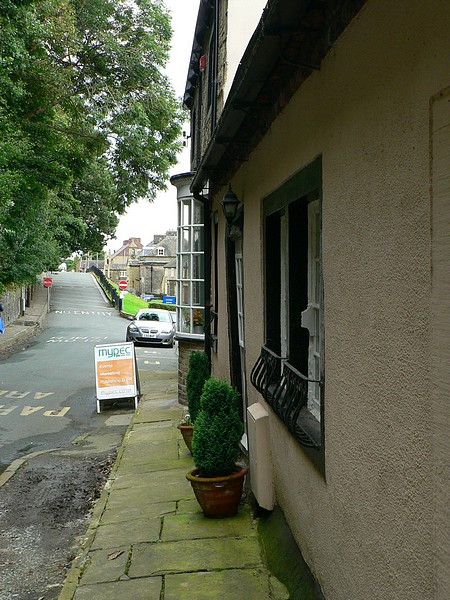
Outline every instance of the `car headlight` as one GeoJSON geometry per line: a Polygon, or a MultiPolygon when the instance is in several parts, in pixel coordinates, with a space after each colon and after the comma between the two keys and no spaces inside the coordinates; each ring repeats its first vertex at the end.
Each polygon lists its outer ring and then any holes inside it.
{"type": "Polygon", "coordinates": [[[130,325],[128,328],[129,331],[133,332],[138,331],[138,327],[135,325],[130,325]]]}
{"type": "Polygon", "coordinates": [[[166,334],[168,334],[172,332],[172,329],[167,329],[169,330],[162,330],[161,333],[166,334]]]}

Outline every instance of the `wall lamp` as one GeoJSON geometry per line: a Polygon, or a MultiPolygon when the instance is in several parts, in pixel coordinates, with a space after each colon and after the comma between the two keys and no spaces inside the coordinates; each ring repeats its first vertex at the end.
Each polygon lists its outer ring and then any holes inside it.
{"type": "Polygon", "coordinates": [[[223,213],[229,227],[231,228],[234,220],[235,220],[240,202],[234,191],[232,191],[230,183],[228,191],[225,194],[220,204],[221,204],[223,213]]]}

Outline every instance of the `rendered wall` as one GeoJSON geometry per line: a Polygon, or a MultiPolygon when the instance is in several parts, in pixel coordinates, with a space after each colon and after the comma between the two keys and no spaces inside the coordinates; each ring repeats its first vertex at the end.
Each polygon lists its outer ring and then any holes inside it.
{"type": "MultiPolygon", "coordinates": [[[[321,153],[323,162],[323,257],[325,290],[326,382],[325,426],[326,444],[326,481],[320,476],[276,416],[271,418],[271,449],[275,470],[277,499],[307,561],[321,585],[327,600],[408,600],[444,598],[436,586],[437,570],[442,579],[439,590],[449,586],[435,542],[443,518],[442,487],[435,502],[436,490],[442,479],[436,464],[444,456],[436,429],[436,411],[446,411],[443,390],[448,389],[448,367],[439,392],[432,380],[435,370],[432,350],[443,316],[437,296],[432,312],[430,169],[430,99],[447,87],[450,14],[448,2],[369,1],[325,58],[320,71],[311,75],[231,183],[244,205],[244,268],[247,374],[255,362],[264,339],[263,325],[261,200],[321,153]]],[[[226,339],[215,362],[226,371],[226,339]]],[[[249,383],[249,402],[263,401],[249,383]]],[[[440,195],[440,202],[448,219],[448,196],[440,195]]]]}
{"type": "Polygon", "coordinates": [[[450,444],[449,443],[450,419],[449,403],[450,391],[450,207],[450,87],[445,92],[437,94],[433,99],[431,105],[431,127],[432,223],[432,305],[431,309],[432,329],[432,397],[431,412],[433,419],[433,484],[436,498],[433,533],[435,540],[435,552],[437,565],[436,582],[436,598],[443,599],[447,597],[449,588],[450,541],[450,506],[448,501],[450,444]]]}
{"type": "Polygon", "coordinates": [[[245,5],[245,14],[243,14],[243,5],[242,0],[228,0],[227,15],[227,32],[226,43],[227,47],[226,58],[227,62],[224,89],[224,96],[226,100],[238,67],[247,45],[260,19],[267,0],[246,0],[245,5]]]}

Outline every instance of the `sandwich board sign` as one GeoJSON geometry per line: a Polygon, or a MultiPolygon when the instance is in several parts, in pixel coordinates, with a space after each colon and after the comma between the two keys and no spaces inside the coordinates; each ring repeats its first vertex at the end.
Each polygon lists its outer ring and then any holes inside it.
{"type": "Polygon", "coordinates": [[[121,343],[96,345],[94,350],[95,354],[96,391],[97,403],[97,412],[100,413],[100,401],[105,400],[123,398],[135,398],[135,407],[137,408],[138,401],[140,393],[135,351],[133,342],[121,343]]]}

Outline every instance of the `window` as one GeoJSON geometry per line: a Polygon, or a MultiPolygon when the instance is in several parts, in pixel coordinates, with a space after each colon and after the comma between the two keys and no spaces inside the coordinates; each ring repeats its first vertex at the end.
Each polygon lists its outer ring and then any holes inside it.
{"type": "Polygon", "coordinates": [[[157,248],[157,255],[160,256],[164,256],[165,252],[165,249],[161,247],[157,248]]]}
{"type": "Polygon", "coordinates": [[[321,256],[321,159],[317,160],[295,175],[264,201],[265,312],[265,345],[252,373],[251,381],[263,395],[276,414],[286,425],[318,467],[323,473],[324,399],[324,341],[323,290],[321,256]]]}
{"type": "Polygon", "coordinates": [[[179,333],[191,335],[204,335],[204,241],[203,204],[191,197],[179,201],[178,210],[178,241],[177,262],[179,277],[177,281],[178,289],[177,320],[179,333]]]}

